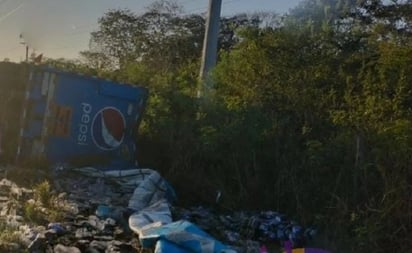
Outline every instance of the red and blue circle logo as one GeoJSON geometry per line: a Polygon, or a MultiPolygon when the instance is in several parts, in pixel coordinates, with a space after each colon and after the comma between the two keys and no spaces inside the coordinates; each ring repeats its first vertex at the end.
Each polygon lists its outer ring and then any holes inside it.
{"type": "Polygon", "coordinates": [[[112,150],[118,148],[122,143],[124,138],[126,125],[125,119],[122,113],[117,109],[113,107],[105,107],[96,114],[93,120],[92,125],[91,132],[92,138],[97,147],[104,150],[112,150]]]}

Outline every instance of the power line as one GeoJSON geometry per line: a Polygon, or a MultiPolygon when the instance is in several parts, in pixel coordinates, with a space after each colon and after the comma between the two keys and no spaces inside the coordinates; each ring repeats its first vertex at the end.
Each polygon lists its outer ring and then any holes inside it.
{"type": "Polygon", "coordinates": [[[10,16],[14,14],[16,12],[24,5],[24,1],[22,1],[18,6],[7,13],[0,17],[0,23],[5,20],[10,16]]]}

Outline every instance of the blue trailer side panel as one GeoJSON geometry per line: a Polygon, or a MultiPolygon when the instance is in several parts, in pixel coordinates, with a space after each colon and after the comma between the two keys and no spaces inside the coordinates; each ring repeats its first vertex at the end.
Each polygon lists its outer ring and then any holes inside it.
{"type": "Polygon", "coordinates": [[[89,160],[94,164],[99,161],[106,164],[114,161],[126,164],[133,162],[136,149],[134,141],[134,134],[136,130],[146,103],[148,93],[145,88],[135,86],[120,84],[105,80],[49,69],[34,69],[31,75],[27,97],[26,116],[22,139],[22,155],[31,156],[40,154],[44,156],[53,164],[69,164],[89,160]]]}

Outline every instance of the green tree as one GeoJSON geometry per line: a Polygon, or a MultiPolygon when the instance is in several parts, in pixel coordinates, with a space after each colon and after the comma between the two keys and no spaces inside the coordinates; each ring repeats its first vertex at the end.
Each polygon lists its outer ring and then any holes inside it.
{"type": "Polygon", "coordinates": [[[179,15],[178,7],[170,4],[169,2],[162,1],[152,4],[144,14],[140,15],[133,13],[129,10],[112,10],[105,14],[99,21],[99,30],[92,33],[92,37],[90,43],[90,52],[83,52],[83,56],[91,62],[97,62],[92,65],[99,65],[110,61],[114,63],[111,67],[123,69],[127,64],[140,62],[153,67],[166,70],[187,62],[200,55],[203,28],[204,24],[203,18],[195,15],[187,16],[179,15]]]}

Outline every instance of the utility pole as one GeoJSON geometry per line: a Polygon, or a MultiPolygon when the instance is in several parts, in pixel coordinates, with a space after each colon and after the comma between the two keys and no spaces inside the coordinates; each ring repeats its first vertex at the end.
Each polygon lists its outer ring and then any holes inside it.
{"type": "Polygon", "coordinates": [[[20,44],[25,45],[25,62],[28,63],[29,61],[29,47],[28,43],[24,40],[23,34],[20,34],[19,37],[21,41],[20,40],[20,44]]]}
{"type": "Polygon", "coordinates": [[[29,60],[29,47],[26,43],[26,51],[25,60],[27,64],[29,60]]]}
{"type": "Polygon", "coordinates": [[[199,78],[201,83],[198,92],[198,96],[201,97],[204,90],[210,87],[211,85],[209,77],[209,71],[216,65],[217,59],[218,38],[219,32],[222,0],[209,0],[209,6],[206,23],[206,28],[204,41],[203,48],[201,65],[200,74],[199,78]]]}

